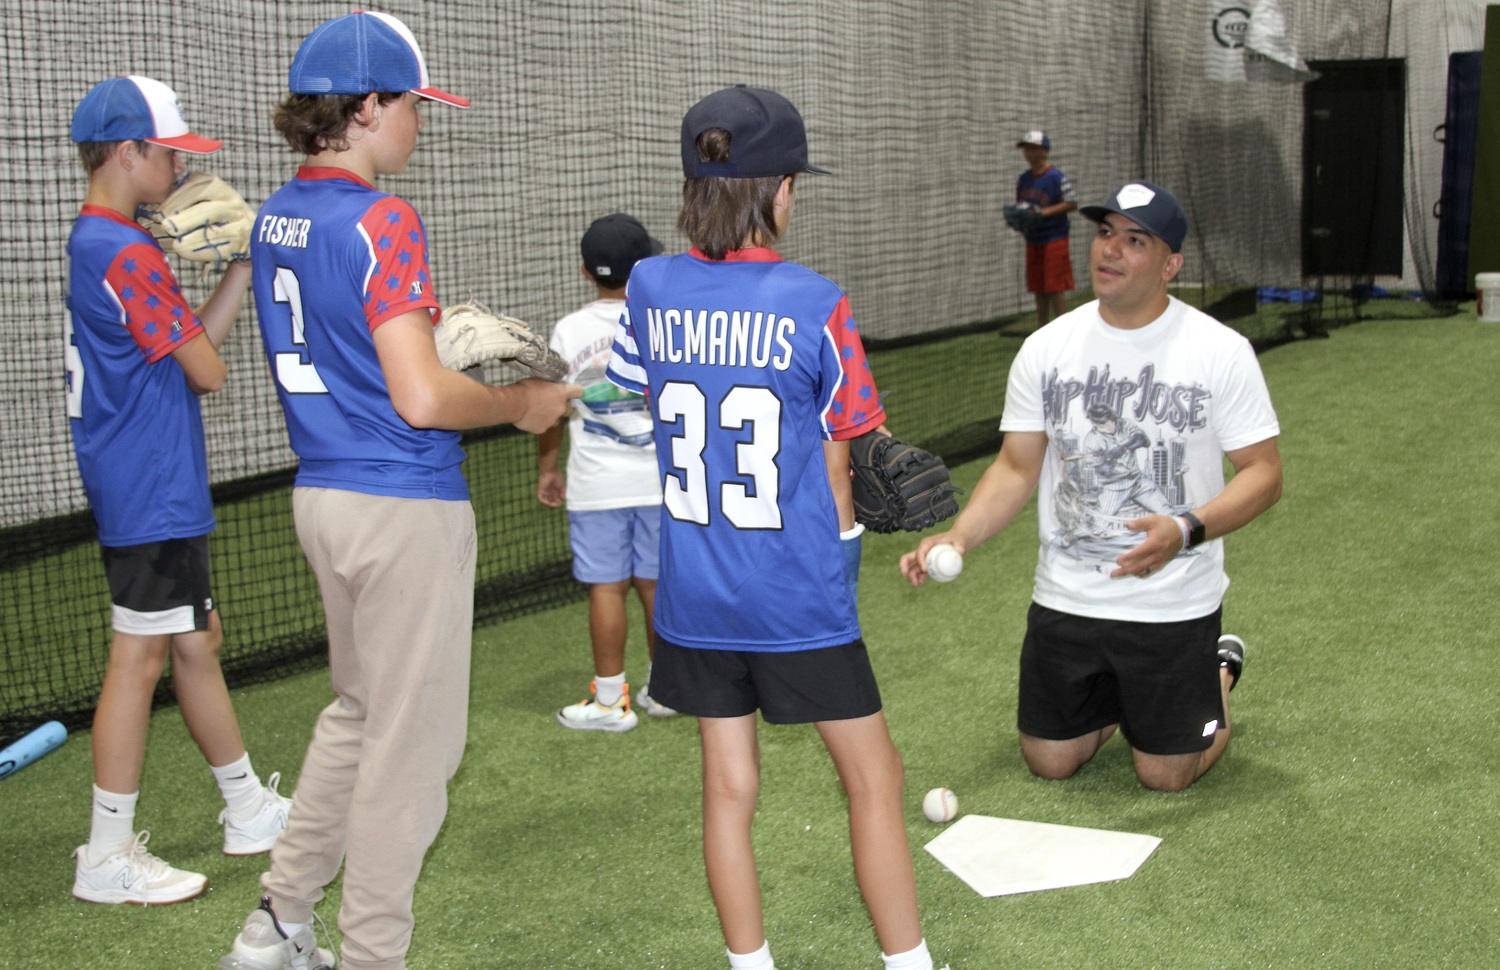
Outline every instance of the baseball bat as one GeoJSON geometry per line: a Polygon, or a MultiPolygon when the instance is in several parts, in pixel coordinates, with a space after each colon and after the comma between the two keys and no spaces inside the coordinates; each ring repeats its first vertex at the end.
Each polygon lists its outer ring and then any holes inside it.
{"type": "Polygon", "coordinates": [[[62,723],[52,720],[35,729],[0,752],[0,779],[5,778],[44,756],[59,747],[67,739],[67,731],[62,723]]]}

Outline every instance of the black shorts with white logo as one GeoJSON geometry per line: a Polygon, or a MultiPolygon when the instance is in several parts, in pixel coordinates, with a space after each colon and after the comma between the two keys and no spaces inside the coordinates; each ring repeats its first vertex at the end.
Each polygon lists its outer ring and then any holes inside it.
{"type": "Polygon", "coordinates": [[[208,535],[121,547],[100,547],[111,594],[113,628],[119,632],[140,635],[174,634],[207,630],[212,606],[208,535]]]}
{"type": "Polygon", "coordinates": [[[741,651],[686,648],[658,638],[653,659],[649,692],[654,699],[685,714],[700,717],[740,717],[759,710],[767,723],[793,724],[852,719],[868,716],[881,711],[881,697],[863,640],[837,646],[786,652],[741,651]]]}
{"type": "Polygon", "coordinates": [[[1133,748],[1149,755],[1188,754],[1208,749],[1224,720],[1216,642],[1221,632],[1222,610],[1188,621],[1155,623],[1097,619],[1076,616],[1031,603],[1021,655],[1017,725],[1023,734],[1046,740],[1071,740],[1116,723],[1133,748]]]}

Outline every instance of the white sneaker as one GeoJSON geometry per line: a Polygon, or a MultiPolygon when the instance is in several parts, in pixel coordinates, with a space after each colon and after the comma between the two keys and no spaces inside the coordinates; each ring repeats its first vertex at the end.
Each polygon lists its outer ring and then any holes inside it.
{"type": "Polygon", "coordinates": [[[218,822],[224,826],[223,854],[234,856],[249,856],[269,851],[286,825],[292,799],[279,795],[277,790],[281,776],[279,772],[272,772],[264,789],[263,805],[255,815],[247,819],[239,819],[226,809],[219,814],[218,822]]]}
{"type": "Polygon", "coordinates": [[[332,953],[318,946],[310,924],[289,938],[275,916],[268,897],[263,897],[260,906],[249,914],[234,942],[231,953],[221,958],[217,965],[218,970],[333,970],[337,963],[332,953]]]}
{"type": "Polygon", "coordinates": [[[87,845],[81,846],[74,853],[77,859],[72,895],[84,901],[108,904],[163,905],[189,900],[202,894],[207,889],[207,877],[201,874],[175,868],[145,850],[150,833],[143,830],[137,834],[129,847],[117,851],[95,866],[87,862],[87,845]]]}
{"type": "MultiPolygon", "coordinates": [[[[624,732],[633,729],[638,724],[638,715],[631,709],[628,683],[623,688],[620,700],[614,705],[602,706],[593,697],[561,709],[556,714],[558,722],[568,728],[586,730],[599,730],[611,732],[624,732]]],[[[591,695],[595,693],[595,685],[591,682],[591,695]]]]}
{"type": "Polygon", "coordinates": [[[669,718],[677,715],[678,711],[659,702],[650,696],[647,690],[643,688],[636,696],[636,705],[650,716],[658,718],[669,718]]]}

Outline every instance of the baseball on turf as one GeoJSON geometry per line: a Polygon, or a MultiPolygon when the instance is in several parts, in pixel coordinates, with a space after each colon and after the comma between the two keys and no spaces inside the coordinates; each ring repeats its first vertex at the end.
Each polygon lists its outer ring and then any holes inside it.
{"type": "Polygon", "coordinates": [[[956,795],[950,788],[934,788],[928,792],[924,798],[923,805],[924,813],[929,820],[935,823],[947,823],[956,817],[958,809],[956,795]]]}
{"type": "Polygon", "coordinates": [[[945,543],[933,546],[927,554],[925,561],[926,572],[934,580],[940,582],[950,582],[961,573],[963,566],[963,555],[953,546],[945,543]]]}

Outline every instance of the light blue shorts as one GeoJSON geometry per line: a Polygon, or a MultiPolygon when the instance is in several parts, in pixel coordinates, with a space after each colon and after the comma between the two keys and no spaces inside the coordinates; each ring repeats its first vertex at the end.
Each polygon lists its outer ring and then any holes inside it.
{"type": "Polygon", "coordinates": [[[635,578],[655,581],[658,577],[661,505],[617,509],[569,512],[569,536],[573,557],[573,575],[581,582],[590,584],[613,583],[635,578]]]}

